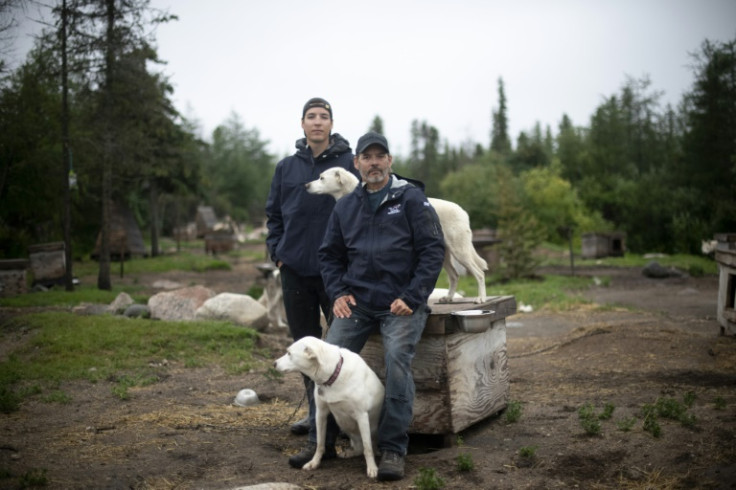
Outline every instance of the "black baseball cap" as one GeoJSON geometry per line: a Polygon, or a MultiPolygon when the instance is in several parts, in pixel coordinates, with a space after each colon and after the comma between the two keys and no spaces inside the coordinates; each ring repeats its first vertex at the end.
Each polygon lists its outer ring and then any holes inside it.
{"type": "Polygon", "coordinates": [[[316,97],[318,98],[312,98],[307,101],[303,108],[302,120],[303,119],[307,111],[312,108],[316,107],[320,107],[326,109],[330,115],[331,120],[333,116],[332,114],[332,110],[331,106],[325,99],[316,97]]]}
{"type": "Polygon", "coordinates": [[[369,146],[376,144],[382,146],[386,151],[386,153],[390,154],[389,147],[386,138],[382,135],[376,132],[372,131],[360,137],[357,144],[356,150],[356,154],[360,154],[364,152],[369,146]]]}

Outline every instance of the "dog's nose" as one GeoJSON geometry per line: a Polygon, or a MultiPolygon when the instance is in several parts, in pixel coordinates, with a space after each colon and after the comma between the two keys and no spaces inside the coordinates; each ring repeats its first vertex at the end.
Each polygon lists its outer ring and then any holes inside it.
{"type": "Polygon", "coordinates": [[[304,185],[307,190],[310,186],[310,183],[309,182],[305,184],[304,185]]]}

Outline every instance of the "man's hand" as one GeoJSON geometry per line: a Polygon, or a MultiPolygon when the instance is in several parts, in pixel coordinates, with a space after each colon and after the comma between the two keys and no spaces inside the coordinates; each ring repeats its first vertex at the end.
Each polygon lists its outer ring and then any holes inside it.
{"type": "Polygon", "coordinates": [[[357,305],[356,301],[352,294],[348,294],[340,297],[335,300],[333,307],[333,312],[336,318],[348,318],[351,316],[352,312],[350,305],[357,305]]]}
{"type": "Polygon", "coordinates": [[[407,316],[413,314],[413,310],[401,299],[396,298],[392,303],[390,309],[391,313],[398,316],[407,316]]]}

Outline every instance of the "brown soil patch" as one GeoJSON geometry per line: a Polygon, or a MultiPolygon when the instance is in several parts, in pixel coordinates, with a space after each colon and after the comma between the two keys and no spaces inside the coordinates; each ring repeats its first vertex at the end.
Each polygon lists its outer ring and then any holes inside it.
{"type": "MultiPolygon", "coordinates": [[[[301,380],[296,375],[273,381],[263,369],[236,378],[217,369],[187,369],[169,363],[159,384],[133,390],[131,399],[123,402],[112,395],[109,383],[72,383],[59,387],[73,399],[69,404],[45,403],[35,398],[23,404],[20,411],[0,417],[0,470],[16,475],[44,468],[49,488],[78,489],[227,489],[274,482],[290,483],[306,489],[412,488],[421,468],[433,468],[449,488],[517,489],[522,488],[736,488],[736,340],[721,335],[716,319],[717,277],[645,279],[639,269],[579,269],[577,273],[611,277],[610,286],[591,288],[584,296],[608,308],[586,308],[560,313],[540,311],[508,318],[508,349],[512,400],[523,403],[520,421],[508,424],[503,413],[478,423],[459,434],[453,447],[443,447],[438,439],[414,436],[407,462],[407,477],[398,483],[377,483],[366,478],[363,458],[327,461],[314,473],[289,468],[286,457],[299,450],[305,439],[289,434],[288,426],[304,414],[301,380]],[[697,418],[691,428],[673,420],[660,418],[661,434],[658,438],[643,430],[640,417],[629,431],[619,429],[623,422],[640,416],[644,405],[671,398],[680,402],[689,391],[697,397],[688,412],[697,418]],[[600,413],[607,402],[616,406],[611,420],[602,420],[599,435],[587,435],[578,418],[578,408],[588,402],[600,413]],[[254,388],[263,403],[244,409],[231,403],[241,388],[254,388]],[[466,453],[475,465],[473,471],[459,472],[457,456],[466,453]],[[533,449],[533,457],[522,457],[520,449],[533,449]],[[718,408],[716,400],[725,401],[725,408],[718,408]]],[[[219,292],[247,292],[258,280],[257,261],[239,260],[233,271],[202,274],[179,273],[123,279],[149,285],[160,279],[208,286],[219,292]]],[[[290,341],[284,330],[272,330],[261,336],[261,344],[275,358],[290,341]]],[[[1,351],[6,356],[8,343],[22,340],[3,334],[1,351]]],[[[14,480],[0,477],[0,488],[14,480]]]]}

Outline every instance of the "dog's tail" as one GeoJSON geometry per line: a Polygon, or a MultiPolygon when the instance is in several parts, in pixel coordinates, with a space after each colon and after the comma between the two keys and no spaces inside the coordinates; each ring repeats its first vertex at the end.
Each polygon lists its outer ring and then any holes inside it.
{"type": "Polygon", "coordinates": [[[488,266],[487,261],[480,256],[476,251],[473,255],[473,261],[475,262],[476,266],[480,268],[481,270],[486,271],[488,270],[488,266]]]}
{"type": "MultiPolygon", "coordinates": [[[[480,270],[484,271],[488,271],[488,264],[477,252],[473,251],[472,258],[471,256],[473,262],[480,270]]],[[[453,267],[454,267],[458,274],[462,276],[467,275],[468,271],[457,259],[453,254],[450,254],[450,259],[452,262],[453,267]]]]}

